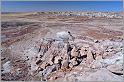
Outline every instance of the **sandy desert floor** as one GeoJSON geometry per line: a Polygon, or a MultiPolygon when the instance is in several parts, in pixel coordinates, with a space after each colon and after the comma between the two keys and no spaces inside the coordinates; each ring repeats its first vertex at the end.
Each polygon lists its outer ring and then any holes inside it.
{"type": "Polygon", "coordinates": [[[122,18],[113,18],[95,17],[91,18],[83,16],[76,16],[68,15],[70,16],[62,15],[56,15],[49,13],[41,13],[39,14],[35,12],[33,13],[24,13],[6,14],[2,14],[1,38],[2,42],[1,43],[2,47],[1,52],[1,76],[2,80],[11,81],[15,80],[24,81],[56,81],[60,80],[67,81],[123,81],[123,56],[122,52],[123,44],[122,46],[123,36],[123,23],[122,18]],[[69,31],[74,38],[73,42],[70,38],[68,41],[69,43],[64,42],[61,40],[56,40],[57,33],[67,32],[69,31]],[[67,57],[70,56],[70,59],[67,57]]]}

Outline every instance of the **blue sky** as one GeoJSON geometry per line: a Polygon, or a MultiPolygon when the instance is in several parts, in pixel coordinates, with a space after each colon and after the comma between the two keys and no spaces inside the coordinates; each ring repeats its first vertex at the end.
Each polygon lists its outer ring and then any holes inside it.
{"type": "Polygon", "coordinates": [[[94,11],[109,12],[121,12],[123,9],[123,2],[121,1],[2,1],[1,8],[2,8],[2,12],[26,12],[41,11],[94,11]]]}

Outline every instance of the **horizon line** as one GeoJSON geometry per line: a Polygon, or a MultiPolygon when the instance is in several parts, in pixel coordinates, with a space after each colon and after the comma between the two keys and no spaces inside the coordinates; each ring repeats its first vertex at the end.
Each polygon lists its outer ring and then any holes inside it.
{"type": "Polygon", "coordinates": [[[120,13],[124,11],[13,11],[15,12],[11,11],[3,11],[5,12],[1,12],[1,14],[4,13],[32,13],[45,12],[97,12],[108,13],[106,12],[110,13],[108,12],[112,13],[110,12],[116,13],[120,13]]]}
{"type": "Polygon", "coordinates": [[[0,0],[3,1],[124,1],[122,0],[0,0]]]}

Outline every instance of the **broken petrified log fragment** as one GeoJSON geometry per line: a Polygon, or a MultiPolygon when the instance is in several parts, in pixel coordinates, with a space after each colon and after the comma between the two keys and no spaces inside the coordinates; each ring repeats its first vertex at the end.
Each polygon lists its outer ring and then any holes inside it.
{"type": "Polygon", "coordinates": [[[89,65],[93,60],[94,60],[92,52],[89,50],[87,52],[87,60],[86,60],[89,65]]]}
{"type": "Polygon", "coordinates": [[[47,66],[46,69],[43,70],[42,75],[42,80],[45,80],[46,82],[48,75],[50,75],[50,72],[51,74],[54,70],[55,71],[59,69],[59,65],[57,64],[55,64],[51,66],[47,66]]]}
{"type": "Polygon", "coordinates": [[[78,63],[76,58],[74,58],[70,60],[69,67],[71,67],[71,68],[77,65],[78,63]]]}
{"type": "Polygon", "coordinates": [[[69,61],[67,60],[63,60],[62,63],[61,69],[65,69],[69,68],[69,61]]]}
{"type": "Polygon", "coordinates": [[[77,58],[79,56],[79,52],[77,48],[76,47],[75,45],[71,51],[71,58],[74,58],[72,57],[77,58]]]}

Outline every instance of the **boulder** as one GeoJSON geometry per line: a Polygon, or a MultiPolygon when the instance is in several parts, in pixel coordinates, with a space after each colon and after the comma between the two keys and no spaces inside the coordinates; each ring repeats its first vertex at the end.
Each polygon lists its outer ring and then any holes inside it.
{"type": "Polygon", "coordinates": [[[2,73],[7,73],[11,72],[12,68],[12,66],[11,61],[6,61],[8,62],[4,63],[2,67],[3,67],[3,69],[2,73]]]}
{"type": "Polygon", "coordinates": [[[72,67],[78,64],[78,63],[77,61],[76,58],[74,58],[69,61],[71,63],[69,64],[70,66],[72,65],[72,67]],[[71,65],[70,65],[71,64],[71,65]]]}
{"type": "Polygon", "coordinates": [[[101,62],[97,60],[94,60],[90,65],[91,68],[95,69],[102,68],[102,66],[103,66],[101,62]]]}
{"type": "Polygon", "coordinates": [[[55,63],[59,63],[59,60],[63,58],[60,56],[56,56],[54,62],[55,63]]]}
{"type": "Polygon", "coordinates": [[[95,59],[97,60],[100,60],[104,58],[100,55],[98,56],[97,55],[95,59]]]}
{"type": "Polygon", "coordinates": [[[63,59],[61,68],[64,69],[68,67],[69,63],[69,61],[68,60],[64,60],[63,59]]]}
{"type": "Polygon", "coordinates": [[[75,46],[74,46],[72,50],[71,51],[71,56],[76,58],[77,56],[78,58],[78,52],[75,46]]]}
{"type": "Polygon", "coordinates": [[[65,31],[60,31],[62,32],[57,32],[56,35],[56,39],[62,41],[68,41],[71,37],[69,33],[65,31]]]}
{"type": "Polygon", "coordinates": [[[44,81],[45,80],[47,80],[48,75],[52,72],[56,70],[56,65],[51,65],[53,66],[47,66],[46,69],[44,69],[42,73],[44,81]]]}
{"type": "Polygon", "coordinates": [[[42,64],[42,60],[38,58],[34,57],[35,58],[32,58],[30,62],[31,66],[31,71],[33,75],[33,72],[37,70],[40,65],[42,64]]]}
{"type": "Polygon", "coordinates": [[[54,56],[51,54],[48,59],[48,63],[51,65],[53,65],[53,62],[54,56]]]}
{"type": "Polygon", "coordinates": [[[84,47],[82,47],[80,51],[81,56],[84,56],[88,53],[86,52],[84,47]]]}
{"type": "Polygon", "coordinates": [[[93,55],[91,51],[89,50],[87,53],[87,61],[86,59],[87,63],[91,63],[94,59],[93,60],[93,55]]]}
{"type": "Polygon", "coordinates": [[[106,52],[104,53],[103,54],[103,58],[106,58],[108,55],[108,53],[106,52]]]}

